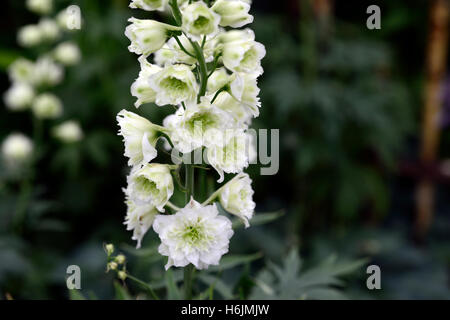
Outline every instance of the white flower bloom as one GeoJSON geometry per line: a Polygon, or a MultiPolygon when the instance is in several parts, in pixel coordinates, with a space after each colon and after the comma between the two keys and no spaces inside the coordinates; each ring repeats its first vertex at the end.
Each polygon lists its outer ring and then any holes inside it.
{"type": "Polygon", "coordinates": [[[239,127],[244,128],[251,123],[252,115],[248,107],[234,98],[227,92],[223,92],[219,94],[214,103],[217,107],[225,111],[233,117],[238,124],[239,122],[239,127]]]}
{"type": "Polygon", "coordinates": [[[133,166],[139,166],[151,162],[157,155],[157,151],[155,147],[160,134],[160,132],[166,131],[166,129],[156,125],[144,118],[132,112],[121,110],[117,116],[117,120],[120,127],[119,134],[124,137],[125,149],[125,156],[129,158],[128,165],[133,166]]]}
{"type": "Polygon", "coordinates": [[[208,93],[213,94],[217,91],[221,89],[225,89],[228,93],[238,100],[240,100],[242,96],[244,87],[243,78],[236,74],[228,74],[225,68],[221,68],[214,71],[211,75],[208,81],[207,87],[208,93]]]}
{"type": "Polygon", "coordinates": [[[80,60],[81,58],[81,53],[79,48],[75,43],[71,42],[64,42],[62,43],[61,43],[55,48],[53,52],[53,56],[55,60],[65,65],[70,66],[77,64],[80,60]]]}
{"type": "Polygon", "coordinates": [[[228,182],[222,189],[219,196],[220,202],[224,209],[230,213],[237,216],[243,221],[246,228],[249,228],[249,220],[253,217],[255,206],[256,206],[253,200],[253,196],[254,192],[251,186],[252,181],[247,173],[241,173],[228,182]]]}
{"type": "Polygon", "coordinates": [[[167,128],[171,129],[170,136],[171,140],[176,148],[183,153],[188,153],[202,146],[208,147],[219,146],[223,147],[229,138],[227,134],[225,134],[228,128],[231,132],[234,125],[233,118],[228,114],[210,103],[206,97],[202,97],[200,104],[192,105],[185,110],[181,108],[174,114],[165,119],[164,124],[167,128]]]}
{"type": "Polygon", "coordinates": [[[17,111],[25,110],[30,106],[35,95],[35,93],[32,87],[26,83],[16,82],[4,93],[4,100],[5,104],[10,110],[17,111]]]}
{"type": "Polygon", "coordinates": [[[254,41],[255,37],[254,32],[249,29],[244,30],[233,30],[220,35],[221,48],[222,52],[222,60],[226,68],[234,72],[253,73],[259,75],[263,73],[263,70],[261,66],[261,61],[266,54],[265,47],[261,43],[254,41]]]}
{"type": "Polygon", "coordinates": [[[53,128],[52,132],[54,137],[65,143],[71,143],[80,141],[83,137],[83,132],[78,122],[77,121],[69,120],[53,128]]]}
{"type": "Polygon", "coordinates": [[[59,12],[56,17],[56,21],[59,27],[64,30],[69,32],[77,30],[80,28],[83,22],[81,15],[81,12],[76,12],[76,14],[70,10],[70,5],[69,7],[59,12]]]}
{"type": "Polygon", "coordinates": [[[218,210],[215,204],[203,207],[197,202],[192,199],[186,206],[174,215],[158,215],[153,224],[153,228],[162,241],[159,247],[159,253],[168,257],[168,262],[165,267],[167,271],[171,266],[180,267],[184,267],[192,263],[198,270],[206,269],[211,265],[218,265],[222,256],[228,252],[229,246],[229,241],[233,234],[231,221],[227,218],[218,214],[218,210]]]}
{"type": "Polygon", "coordinates": [[[57,39],[60,35],[60,30],[58,24],[53,20],[48,18],[44,18],[39,21],[38,27],[41,31],[42,39],[45,41],[53,41],[57,39]]]}
{"type": "Polygon", "coordinates": [[[243,80],[243,89],[242,96],[240,100],[244,105],[248,107],[250,112],[254,117],[258,117],[260,113],[259,109],[261,106],[259,95],[260,91],[257,84],[257,74],[246,73],[248,74],[241,74],[240,76],[243,80]]]}
{"type": "Polygon", "coordinates": [[[133,200],[140,204],[150,204],[156,207],[161,212],[165,212],[164,207],[172,196],[174,191],[174,186],[172,176],[170,172],[171,166],[167,165],[153,163],[144,165],[142,168],[134,168],[127,179],[128,181],[127,193],[133,200]]]}
{"type": "Polygon", "coordinates": [[[34,66],[33,62],[27,59],[23,58],[18,58],[8,67],[8,71],[9,77],[12,82],[21,82],[28,83],[32,82],[32,79],[34,70],[34,66]]]}
{"type": "Polygon", "coordinates": [[[2,155],[8,165],[15,166],[23,163],[29,160],[33,151],[33,144],[31,140],[23,134],[19,133],[12,133],[3,142],[1,147],[2,155]]]}
{"type": "Polygon", "coordinates": [[[208,148],[207,153],[207,158],[209,163],[219,174],[219,183],[223,182],[224,178],[224,172],[229,173],[241,173],[249,164],[249,158],[250,142],[249,135],[245,134],[243,130],[235,130],[235,134],[228,142],[225,146],[221,147],[219,146],[208,148]]]}
{"type": "Polygon", "coordinates": [[[129,6],[131,8],[137,8],[142,9],[148,11],[156,11],[154,10],[160,11],[164,11],[165,8],[168,3],[168,0],[131,0],[131,2],[129,6]]]}
{"type": "Polygon", "coordinates": [[[127,212],[124,224],[127,226],[127,231],[133,231],[132,239],[137,241],[137,246],[135,247],[140,249],[143,238],[152,225],[156,216],[159,212],[153,205],[149,204],[141,204],[137,203],[127,196],[126,205],[127,203],[127,212]]]}
{"type": "Polygon", "coordinates": [[[56,64],[53,60],[48,57],[40,57],[35,64],[33,72],[33,84],[37,86],[53,86],[59,84],[63,80],[64,72],[63,68],[58,64],[56,64]]]}
{"type": "Polygon", "coordinates": [[[156,98],[155,103],[160,106],[168,105],[169,104],[176,105],[184,101],[192,101],[196,99],[198,89],[198,85],[195,77],[190,67],[182,64],[177,64],[175,65],[167,66],[159,72],[150,77],[150,86],[156,93],[156,98]]]}
{"type": "Polygon", "coordinates": [[[221,26],[225,27],[229,26],[235,28],[239,28],[245,25],[253,22],[253,16],[249,14],[250,5],[240,0],[217,0],[212,7],[212,9],[215,13],[219,14],[221,18],[220,23],[221,26]]]}
{"type": "Polygon", "coordinates": [[[43,41],[43,36],[41,28],[38,27],[40,26],[34,25],[26,25],[28,26],[21,27],[18,32],[17,39],[19,44],[24,47],[30,47],[35,46],[39,44],[43,41]]]}
{"type": "Polygon", "coordinates": [[[182,11],[182,26],[183,30],[195,39],[199,39],[203,35],[214,35],[218,33],[219,29],[220,16],[207,7],[206,4],[201,1],[197,1],[185,7],[182,11]]]}
{"type": "Polygon", "coordinates": [[[36,97],[32,105],[32,109],[33,113],[37,118],[42,119],[53,119],[61,116],[63,109],[61,100],[53,94],[47,93],[43,93],[36,97]]]}
{"type": "Polygon", "coordinates": [[[29,10],[33,12],[38,14],[45,15],[51,13],[51,12],[53,8],[53,0],[27,0],[26,5],[29,10]]]}
{"type": "Polygon", "coordinates": [[[139,108],[142,104],[155,102],[156,98],[156,92],[150,87],[149,80],[150,77],[161,70],[161,68],[155,65],[150,64],[147,60],[145,56],[142,56],[138,59],[140,63],[141,69],[139,76],[131,86],[131,94],[138,99],[135,103],[135,107],[139,108]]]}
{"type": "Polygon", "coordinates": [[[180,30],[180,28],[152,20],[143,20],[134,18],[130,18],[128,21],[132,23],[126,27],[125,36],[128,37],[131,42],[131,44],[128,48],[130,52],[142,55],[148,55],[162,48],[169,36],[170,31],[175,31],[180,30]]]}

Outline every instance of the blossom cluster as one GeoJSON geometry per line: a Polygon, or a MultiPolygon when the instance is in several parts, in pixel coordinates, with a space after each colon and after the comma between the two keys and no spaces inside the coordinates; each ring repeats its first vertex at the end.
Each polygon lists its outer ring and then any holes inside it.
{"type": "Polygon", "coordinates": [[[188,0],[132,0],[129,7],[149,11],[172,11],[174,25],[151,20],[130,18],[124,34],[130,40],[129,51],[139,55],[138,59],[141,69],[137,78],[131,86],[131,93],[136,99],[135,108],[150,103],[162,107],[170,106],[175,107],[175,112],[167,117],[160,126],[133,112],[123,110],[118,114],[117,119],[125,145],[125,152],[131,171],[127,179],[126,200],[128,208],[125,223],[140,247],[144,235],[152,228],[158,234],[161,241],[159,253],[168,257],[166,269],[172,266],[183,267],[192,264],[199,270],[218,264],[222,255],[228,252],[229,241],[233,234],[231,221],[224,215],[219,214],[218,203],[229,213],[240,218],[247,228],[255,210],[250,176],[242,171],[249,165],[253,145],[251,137],[247,131],[253,119],[259,115],[260,103],[257,79],[263,72],[261,61],[266,52],[264,46],[255,40],[255,33],[245,26],[254,21],[250,12],[251,0],[192,1],[188,0]],[[219,184],[225,181],[225,174],[238,174],[219,188],[202,204],[195,200],[195,194],[181,210],[169,201],[174,193],[174,172],[179,169],[177,165],[155,163],[158,153],[158,142],[161,138],[167,149],[187,155],[201,149],[207,157],[206,162],[217,171],[219,184]]]}
{"type": "MultiPolygon", "coordinates": [[[[27,0],[26,5],[29,10],[41,16],[38,23],[21,27],[17,35],[17,41],[22,47],[27,48],[30,56],[38,52],[46,52],[38,55],[35,61],[22,57],[15,59],[8,68],[8,73],[12,86],[4,93],[3,100],[8,109],[15,112],[27,110],[31,110],[34,117],[40,120],[61,118],[63,111],[63,104],[60,98],[50,91],[51,89],[61,83],[64,77],[64,66],[72,66],[78,63],[81,57],[80,50],[76,44],[71,41],[62,41],[65,31],[69,31],[67,24],[67,13],[64,9],[54,19],[50,16],[53,10],[53,0],[27,0]]],[[[4,141],[2,153],[7,162],[16,164],[29,158],[33,148],[31,140],[22,134],[13,133],[4,141]]],[[[64,142],[72,142],[80,140],[83,134],[79,124],[73,119],[54,126],[52,132],[54,137],[64,142]]]]}

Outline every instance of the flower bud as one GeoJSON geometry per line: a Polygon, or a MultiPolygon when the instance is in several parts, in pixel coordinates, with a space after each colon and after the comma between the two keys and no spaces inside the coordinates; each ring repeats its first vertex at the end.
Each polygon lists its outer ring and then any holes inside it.
{"type": "Polygon", "coordinates": [[[40,119],[53,119],[59,117],[62,113],[62,103],[60,99],[56,96],[52,94],[48,93],[44,93],[37,96],[32,106],[32,110],[35,116],[40,119]]]}
{"type": "Polygon", "coordinates": [[[45,15],[51,13],[51,12],[53,8],[53,0],[27,0],[26,5],[29,10],[33,12],[38,14],[45,15]]]}
{"type": "Polygon", "coordinates": [[[56,61],[68,66],[74,65],[80,61],[81,55],[80,50],[77,45],[71,42],[64,42],[60,44],[54,49],[53,55],[56,61]]]}
{"type": "Polygon", "coordinates": [[[2,144],[1,149],[2,155],[8,165],[16,165],[24,162],[28,160],[31,156],[33,149],[33,144],[31,140],[23,134],[19,133],[12,133],[6,138],[2,144]]]}
{"type": "Polygon", "coordinates": [[[17,37],[18,37],[18,42],[21,46],[26,47],[30,47],[35,46],[41,43],[43,39],[42,29],[38,27],[40,26],[34,25],[28,25],[19,29],[17,37]]]}
{"type": "Polygon", "coordinates": [[[107,254],[109,256],[113,253],[115,249],[113,244],[106,244],[104,247],[107,254]]]}
{"type": "Polygon", "coordinates": [[[33,62],[27,59],[23,58],[17,58],[8,68],[8,72],[10,80],[14,82],[30,83],[32,80],[34,70],[34,66],[33,62]]]}
{"type": "Polygon", "coordinates": [[[164,11],[168,3],[168,0],[131,0],[129,7],[132,8],[136,9],[137,8],[148,11],[156,11],[154,10],[160,11],[164,11]]]}
{"type": "Polygon", "coordinates": [[[83,138],[83,133],[78,122],[70,120],[63,123],[55,127],[54,127],[52,132],[54,137],[65,143],[73,143],[79,141],[83,138]]]}
{"type": "Polygon", "coordinates": [[[253,22],[253,16],[248,13],[250,9],[250,5],[240,0],[217,0],[212,7],[212,10],[216,13],[220,15],[220,26],[226,27],[229,26],[235,28],[239,28],[245,25],[253,22]]]}
{"type": "Polygon", "coordinates": [[[117,274],[119,279],[123,281],[126,280],[127,276],[127,273],[123,271],[119,271],[117,274]]]}
{"type": "Polygon", "coordinates": [[[111,270],[116,270],[118,266],[118,264],[116,262],[112,261],[113,262],[109,262],[108,265],[108,269],[111,270]]]}
{"type": "Polygon", "coordinates": [[[11,110],[15,111],[19,111],[27,109],[30,105],[35,95],[33,88],[29,84],[17,82],[12,85],[12,87],[7,90],[4,95],[4,101],[6,106],[11,110]]]}
{"type": "Polygon", "coordinates": [[[130,18],[128,21],[132,23],[126,27],[125,36],[131,41],[131,45],[128,47],[129,51],[137,54],[148,55],[162,48],[169,36],[170,31],[180,30],[180,28],[152,20],[143,20],[134,18],[130,18]]]}
{"type": "Polygon", "coordinates": [[[115,257],[115,261],[120,265],[124,264],[126,260],[126,257],[122,254],[120,254],[115,257]]]}
{"type": "Polygon", "coordinates": [[[53,60],[48,57],[42,57],[37,60],[34,66],[33,75],[33,85],[38,86],[53,86],[58,84],[62,81],[64,74],[63,68],[58,64],[56,64],[53,60]]]}
{"type": "Polygon", "coordinates": [[[43,18],[45,19],[41,19],[38,25],[38,27],[41,31],[42,39],[49,42],[56,40],[60,35],[60,30],[57,24],[54,20],[47,18],[43,18]]]}

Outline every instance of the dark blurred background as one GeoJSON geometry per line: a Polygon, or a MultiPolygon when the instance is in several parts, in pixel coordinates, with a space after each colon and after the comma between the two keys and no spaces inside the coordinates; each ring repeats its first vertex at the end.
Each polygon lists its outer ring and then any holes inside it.
{"type": "MultiPolygon", "coordinates": [[[[272,223],[237,232],[231,244],[231,253],[262,252],[263,258],[248,266],[247,273],[257,273],[267,260],[279,262],[292,247],[299,248],[305,264],[312,265],[333,253],[348,259],[366,258],[382,269],[382,290],[371,292],[365,288],[365,268],[348,278],[345,290],[349,298],[417,299],[450,299],[450,206],[449,202],[450,152],[450,83],[447,79],[446,63],[437,71],[429,70],[439,50],[445,50],[445,45],[433,44],[441,25],[432,19],[445,19],[445,11],[436,17],[430,14],[435,7],[444,8],[448,1],[282,0],[254,0],[252,11],[256,19],[253,25],[257,39],[266,46],[267,55],[263,62],[265,72],[260,81],[262,104],[261,115],[254,123],[253,128],[280,128],[280,172],[275,176],[260,176],[258,166],[251,166],[248,171],[254,181],[257,212],[284,212],[283,216],[272,223]],[[437,107],[442,107],[438,120],[424,127],[432,81],[438,81],[442,89],[437,107]],[[381,30],[368,30],[366,7],[376,3],[381,9],[381,30]],[[427,133],[441,136],[439,144],[426,153],[427,133]],[[430,191],[424,197],[416,197],[418,185],[430,191]]],[[[102,248],[103,242],[112,242],[132,259],[128,267],[143,279],[157,279],[162,277],[162,261],[151,254],[157,242],[154,235],[146,235],[143,251],[135,252],[130,234],[123,225],[126,209],[121,189],[125,184],[127,169],[115,117],[122,108],[135,111],[129,87],[140,71],[136,56],[127,50],[128,40],[123,34],[129,17],[152,17],[151,13],[129,9],[127,0],[97,0],[61,1],[55,3],[61,10],[70,4],[79,4],[83,15],[83,29],[72,36],[79,45],[83,56],[80,64],[66,71],[66,80],[55,90],[64,102],[64,118],[77,118],[86,134],[82,143],[61,146],[47,137],[45,156],[39,160],[36,181],[24,225],[20,233],[10,231],[9,226],[19,196],[17,184],[0,180],[0,298],[8,294],[16,299],[68,298],[64,269],[71,264],[80,265],[83,273],[82,287],[85,292],[99,298],[113,298],[113,275],[105,273],[105,255],[102,248]]],[[[23,1],[8,0],[3,2],[0,23],[0,91],[4,92],[10,84],[5,68],[19,55],[35,58],[32,51],[20,48],[15,40],[19,26],[36,22],[38,18],[26,10],[23,1]]],[[[11,113],[2,105],[0,112],[0,141],[11,131],[21,131],[31,135],[31,115],[27,113],[11,113]]],[[[171,111],[145,104],[138,112],[158,123],[171,111]]],[[[170,19],[162,14],[158,19],[170,19]]]]}

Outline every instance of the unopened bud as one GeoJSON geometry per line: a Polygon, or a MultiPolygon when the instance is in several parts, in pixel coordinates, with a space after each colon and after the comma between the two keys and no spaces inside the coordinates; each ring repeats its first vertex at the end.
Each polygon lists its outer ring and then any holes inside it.
{"type": "Polygon", "coordinates": [[[126,257],[122,254],[118,254],[120,255],[116,256],[115,261],[119,264],[124,264],[126,260],[126,257]]]}

